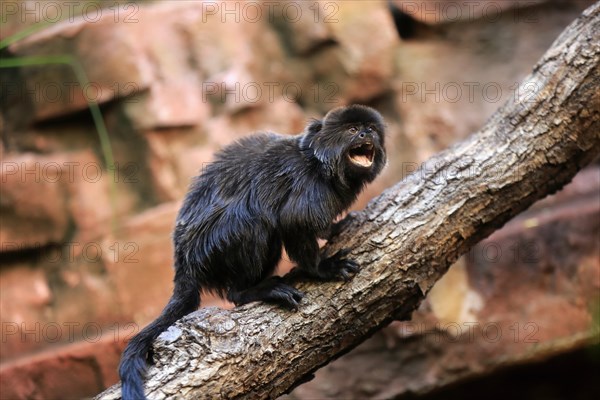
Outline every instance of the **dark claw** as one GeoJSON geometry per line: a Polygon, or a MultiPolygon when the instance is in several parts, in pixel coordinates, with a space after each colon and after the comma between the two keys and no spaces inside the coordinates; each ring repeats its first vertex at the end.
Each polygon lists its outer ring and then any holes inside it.
{"type": "Polygon", "coordinates": [[[353,261],[349,260],[341,260],[340,262],[340,266],[339,273],[342,279],[346,281],[350,279],[352,274],[358,272],[359,268],[357,263],[353,261]]]}
{"type": "Polygon", "coordinates": [[[298,310],[300,302],[304,296],[304,294],[298,290],[288,285],[282,284],[283,285],[274,287],[269,297],[273,300],[272,301],[288,309],[293,310],[298,310]]]}
{"type": "Polygon", "coordinates": [[[360,267],[358,263],[352,260],[346,260],[346,267],[350,272],[355,273],[359,271],[360,269],[360,267]]]}
{"type": "Polygon", "coordinates": [[[349,254],[350,254],[350,250],[348,249],[341,249],[332,256],[331,259],[341,260],[342,259],[349,254]]]}
{"type": "Polygon", "coordinates": [[[294,290],[293,296],[296,301],[301,301],[303,298],[305,294],[302,292],[295,289],[294,290]]]}
{"type": "Polygon", "coordinates": [[[342,269],[340,269],[338,273],[339,277],[343,280],[346,281],[350,280],[350,275],[346,270],[342,269]]]}
{"type": "Polygon", "coordinates": [[[329,280],[342,280],[346,281],[350,280],[353,274],[359,271],[359,265],[355,261],[346,259],[344,258],[351,252],[347,249],[342,249],[332,256],[322,261],[322,262],[319,266],[319,273],[322,279],[329,280]]]}

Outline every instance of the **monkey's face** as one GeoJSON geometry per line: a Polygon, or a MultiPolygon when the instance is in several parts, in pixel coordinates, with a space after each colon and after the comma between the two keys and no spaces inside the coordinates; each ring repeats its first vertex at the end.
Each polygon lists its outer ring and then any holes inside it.
{"type": "Polygon", "coordinates": [[[337,175],[342,181],[346,182],[350,180],[364,182],[371,182],[382,169],[386,161],[386,155],[384,146],[385,130],[383,119],[379,113],[373,109],[365,106],[353,105],[352,106],[337,108],[329,112],[325,117],[320,128],[311,141],[313,145],[314,152],[327,168],[329,175],[337,175]]]}
{"type": "Polygon", "coordinates": [[[354,123],[346,124],[344,135],[347,139],[347,143],[344,147],[342,156],[340,161],[345,165],[342,169],[345,179],[358,180],[365,183],[373,180],[384,167],[386,160],[386,155],[384,145],[384,126],[375,122],[365,122],[363,123],[354,123]]]}
{"type": "Polygon", "coordinates": [[[350,144],[347,149],[345,155],[351,166],[360,170],[372,168],[375,161],[376,152],[382,149],[376,149],[379,135],[376,127],[372,124],[351,124],[347,128],[347,133],[350,137],[350,144]]]}

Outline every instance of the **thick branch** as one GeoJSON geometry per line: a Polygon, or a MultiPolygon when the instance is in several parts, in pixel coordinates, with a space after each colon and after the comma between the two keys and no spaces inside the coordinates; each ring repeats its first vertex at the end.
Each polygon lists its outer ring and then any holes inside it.
{"type": "MultiPolygon", "coordinates": [[[[154,345],[156,366],[150,368],[146,388],[150,398],[182,397],[191,398],[274,398],[296,385],[321,366],[351,349],[394,318],[406,318],[432,286],[461,254],[537,200],[559,189],[600,152],[600,3],[596,3],[566,29],[522,83],[519,98],[513,99],[497,112],[478,133],[426,162],[419,170],[378,197],[362,212],[352,215],[340,236],[329,245],[331,251],[343,247],[353,249],[352,255],[362,266],[362,270],[348,283],[298,283],[298,287],[307,293],[299,312],[288,312],[275,307],[256,303],[231,310],[203,309],[184,318],[162,335],[154,345]]],[[[97,398],[120,398],[120,386],[113,386],[97,398]]]]}

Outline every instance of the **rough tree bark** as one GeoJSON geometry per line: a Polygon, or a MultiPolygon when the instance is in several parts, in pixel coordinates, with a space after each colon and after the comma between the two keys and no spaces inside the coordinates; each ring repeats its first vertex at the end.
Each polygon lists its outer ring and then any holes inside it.
{"type": "MultiPolygon", "coordinates": [[[[330,253],[342,247],[353,249],[351,256],[363,267],[351,281],[344,283],[296,283],[307,295],[298,312],[288,312],[275,307],[256,303],[230,310],[204,309],[185,317],[161,336],[154,344],[156,366],[150,367],[146,385],[147,395],[154,399],[173,397],[198,398],[275,398],[310,377],[313,371],[350,350],[393,319],[407,318],[432,286],[461,254],[537,200],[559,189],[600,152],[600,3],[595,3],[565,30],[521,84],[518,96],[497,111],[480,131],[424,163],[420,169],[372,201],[363,212],[350,215],[341,234],[327,246],[330,253]]],[[[115,385],[96,398],[113,399],[120,397],[120,386],[115,385]]]]}

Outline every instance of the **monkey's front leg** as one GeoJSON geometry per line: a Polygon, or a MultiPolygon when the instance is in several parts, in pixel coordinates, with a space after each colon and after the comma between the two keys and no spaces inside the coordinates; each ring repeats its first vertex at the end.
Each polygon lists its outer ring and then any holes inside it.
{"type": "Polygon", "coordinates": [[[284,237],[284,245],[290,259],[296,263],[299,270],[310,277],[313,278],[326,281],[335,280],[346,280],[350,279],[351,275],[359,270],[358,264],[351,260],[344,258],[350,252],[347,250],[342,250],[330,257],[325,258],[321,255],[317,240],[315,235],[307,234],[298,234],[297,232],[292,235],[286,235],[289,237],[284,237]]]}

